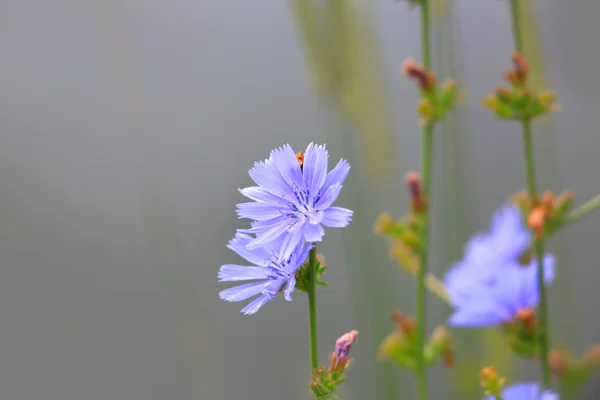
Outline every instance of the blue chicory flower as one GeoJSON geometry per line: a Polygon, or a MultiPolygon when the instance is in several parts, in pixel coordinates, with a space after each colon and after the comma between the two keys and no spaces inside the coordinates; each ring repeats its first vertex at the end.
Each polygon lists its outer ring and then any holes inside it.
{"type": "MultiPolygon", "coordinates": [[[[559,396],[551,391],[542,391],[540,387],[537,383],[517,383],[505,388],[502,392],[502,400],[559,400],[559,396]]],[[[494,400],[495,396],[489,396],[484,400],[494,400]]]]}
{"type": "Polygon", "coordinates": [[[301,243],[290,249],[283,248],[282,239],[272,241],[262,247],[251,250],[247,249],[247,244],[254,240],[251,236],[238,232],[234,238],[229,243],[227,247],[235,252],[254,266],[245,266],[228,264],[221,266],[218,274],[219,282],[256,280],[258,281],[235,286],[224,290],[219,293],[221,299],[232,302],[242,301],[255,296],[260,295],[240,311],[247,315],[256,313],[265,304],[274,298],[279,290],[287,283],[284,292],[285,299],[291,301],[291,294],[294,290],[296,282],[295,275],[297,269],[301,267],[307,257],[309,250],[314,246],[301,243]],[[287,257],[284,253],[288,253],[287,257]]]}
{"type": "Polygon", "coordinates": [[[239,218],[248,218],[256,221],[249,230],[241,231],[255,234],[256,238],[248,242],[247,249],[255,249],[283,236],[288,244],[283,246],[288,249],[294,249],[299,242],[320,242],[324,234],[323,225],[327,227],[346,227],[351,220],[353,212],[345,208],[331,206],[338,196],[351,166],[343,159],[327,174],[328,153],[324,145],[318,146],[311,143],[304,153],[295,154],[290,146],[286,145],[271,151],[270,158],[262,162],[257,162],[248,173],[258,186],[240,189],[241,194],[255,201],[237,204],[239,218]]]}
{"type": "Polygon", "coordinates": [[[471,238],[465,247],[465,253],[462,260],[454,264],[444,278],[444,283],[453,301],[459,300],[464,295],[468,295],[472,285],[493,280],[494,276],[501,271],[504,266],[513,264],[529,246],[532,240],[532,234],[525,226],[519,209],[509,205],[503,205],[494,215],[491,220],[489,233],[480,233],[471,238]]]}
{"type": "MultiPolygon", "coordinates": [[[[471,285],[469,294],[453,300],[455,312],[449,319],[449,324],[454,326],[469,327],[475,327],[492,326],[511,322],[521,310],[533,310],[539,302],[539,289],[537,281],[537,261],[533,260],[528,266],[522,266],[517,262],[504,266],[501,272],[497,274],[493,282],[471,285]]],[[[553,281],[555,258],[551,255],[546,255],[543,261],[545,284],[548,285],[553,281]]],[[[474,281],[470,276],[464,276],[467,281],[474,281]]]]}

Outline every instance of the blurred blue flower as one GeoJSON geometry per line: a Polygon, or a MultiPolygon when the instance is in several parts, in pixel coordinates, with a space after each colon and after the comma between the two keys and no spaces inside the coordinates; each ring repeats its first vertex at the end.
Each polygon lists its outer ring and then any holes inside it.
{"type": "Polygon", "coordinates": [[[505,265],[512,265],[529,246],[532,240],[532,234],[524,224],[519,208],[509,205],[503,205],[494,215],[491,220],[489,233],[482,233],[474,235],[465,246],[465,253],[462,260],[454,264],[444,278],[445,286],[453,301],[459,301],[461,297],[469,294],[472,285],[493,281],[494,277],[505,265]]]}
{"type": "Polygon", "coordinates": [[[239,218],[248,218],[256,221],[250,229],[243,232],[256,234],[256,238],[248,242],[247,249],[255,249],[274,240],[283,235],[290,245],[283,245],[288,249],[293,249],[301,241],[312,242],[321,241],[324,234],[323,225],[329,227],[346,227],[351,220],[353,212],[348,209],[330,206],[338,196],[351,166],[344,160],[340,160],[334,169],[327,173],[328,153],[324,145],[318,147],[311,142],[304,153],[295,154],[289,144],[271,151],[270,158],[262,162],[257,162],[248,173],[258,186],[240,189],[241,194],[255,201],[237,204],[239,218]]]}
{"type": "MultiPolygon", "coordinates": [[[[505,388],[502,392],[502,400],[559,400],[558,395],[548,391],[542,391],[537,383],[517,383],[505,388]]],[[[495,396],[489,396],[484,400],[495,400],[495,396]]]]}
{"type": "MultiPolygon", "coordinates": [[[[491,326],[510,322],[522,311],[533,311],[539,302],[539,290],[537,282],[537,263],[534,259],[528,266],[522,266],[517,262],[504,266],[496,276],[494,281],[486,284],[477,284],[471,285],[469,293],[464,295],[459,300],[453,300],[455,312],[448,321],[451,326],[476,327],[491,326]]],[[[548,285],[553,280],[555,259],[550,255],[546,255],[544,259],[544,272],[545,284],[548,285]]],[[[465,276],[465,280],[472,281],[471,277],[465,276]]]]}
{"type": "Polygon", "coordinates": [[[260,295],[240,311],[247,315],[256,313],[265,304],[274,298],[279,290],[287,283],[284,292],[285,299],[291,301],[291,294],[294,290],[296,282],[295,276],[296,270],[302,266],[312,245],[297,244],[293,249],[283,247],[283,238],[269,242],[262,247],[252,250],[247,249],[247,244],[254,240],[251,236],[239,232],[230,242],[227,246],[254,266],[245,266],[228,264],[221,266],[218,274],[219,282],[257,280],[257,282],[248,283],[226,289],[218,293],[221,299],[232,302],[242,301],[255,296],[260,295]],[[285,257],[283,253],[290,253],[285,257]]]}

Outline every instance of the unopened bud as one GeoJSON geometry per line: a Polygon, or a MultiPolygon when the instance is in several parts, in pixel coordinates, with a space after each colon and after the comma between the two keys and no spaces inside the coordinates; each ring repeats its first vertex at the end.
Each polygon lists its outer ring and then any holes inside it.
{"type": "Polygon", "coordinates": [[[526,82],[528,73],[528,67],[527,63],[525,59],[519,52],[516,51],[512,53],[513,68],[509,69],[505,74],[505,79],[510,83],[515,86],[524,86],[526,82]]]}
{"type": "Polygon", "coordinates": [[[428,91],[432,90],[436,82],[435,75],[427,71],[421,66],[416,63],[413,58],[408,58],[402,65],[402,70],[405,76],[416,81],[420,89],[424,91],[428,91]]]}
{"type": "Polygon", "coordinates": [[[490,366],[483,368],[480,372],[481,385],[485,391],[486,395],[490,395],[499,396],[502,389],[504,385],[504,378],[499,377],[496,371],[493,367],[490,366]]]}
{"type": "Polygon", "coordinates": [[[298,163],[301,168],[303,167],[304,157],[304,153],[301,151],[297,153],[296,156],[298,163]]]}
{"type": "Polygon", "coordinates": [[[572,363],[570,357],[567,353],[560,351],[555,351],[550,352],[548,357],[548,361],[550,368],[554,374],[559,375],[563,374],[565,372],[570,368],[572,363]]]}
{"type": "Polygon", "coordinates": [[[538,233],[543,229],[547,215],[547,211],[542,207],[537,207],[531,211],[528,217],[527,223],[530,228],[538,233]]]}
{"type": "Polygon", "coordinates": [[[490,94],[482,99],[482,105],[490,110],[494,112],[498,112],[500,108],[500,102],[499,98],[495,95],[494,94],[490,94]]]}
{"type": "Polygon", "coordinates": [[[392,317],[396,323],[399,330],[404,333],[408,336],[412,335],[416,329],[416,324],[413,318],[404,314],[401,310],[397,309],[392,313],[392,317]]]}
{"type": "Polygon", "coordinates": [[[425,197],[423,193],[422,182],[420,176],[417,172],[412,171],[405,174],[405,180],[408,187],[411,201],[411,208],[416,212],[420,212],[426,210],[426,201],[425,197]]]}
{"type": "Polygon", "coordinates": [[[349,355],[352,345],[356,340],[358,336],[358,331],[353,330],[343,335],[338,339],[337,339],[334,352],[331,354],[330,363],[330,369],[333,371],[337,371],[342,370],[349,366],[349,355]]]}
{"type": "Polygon", "coordinates": [[[389,233],[396,228],[396,223],[391,214],[387,212],[382,212],[379,216],[374,226],[374,230],[376,234],[384,235],[389,233]]]}
{"type": "Polygon", "coordinates": [[[530,308],[523,308],[516,313],[515,318],[524,327],[530,332],[535,329],[535,316],[534,311],[530,308]]]}
{"type": "Polygon", "coordinates": [[[495,92],[496,96],[501,102],[506,103],[510,102],[511,97],[512,95],[509,89],[505,88],[506,87],[498,86],[495,92]]]}

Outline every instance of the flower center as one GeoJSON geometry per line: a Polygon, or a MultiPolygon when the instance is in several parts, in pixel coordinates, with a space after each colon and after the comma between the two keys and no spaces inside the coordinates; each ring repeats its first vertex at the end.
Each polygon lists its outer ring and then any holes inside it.
{"type": "Polygon", "coordinates": [[[315,209],[315,206],[321,198],[321,196],[318,192],[314,197],[307,188],[300,188],[294,185],[293,192],[296,202],[288,201],[289,210],[286,214],[287,216],[298,220],[304,223],[307,219],[312,224],[316,224],[321,222],[323,218],[322,211],[315,209]]]}
{"type": "Polygon", "coordinates": [[[288,257],[288,259],[282,260],[274,257],[270,260],[268,267],[270,271],[269,278],[272,279],[287,278],[288,274],[286,272],[286,267],[290,264],[292,256],[288,257]]]}

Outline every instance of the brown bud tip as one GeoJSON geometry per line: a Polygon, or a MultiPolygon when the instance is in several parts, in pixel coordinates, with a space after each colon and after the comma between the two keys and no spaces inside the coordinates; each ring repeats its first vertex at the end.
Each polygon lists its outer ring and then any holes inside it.
{"type": "Polygon", "coordinates": [[[392,317],[396,323],[399,330],[407,335],[411,334],[416,331],[416,326],[415,322],[413,318],[404,314],[401,310],[398,309],[393,312],[392,317]]]}
{"type": "Polygon", "coordinates": [[[528,65],[524,57],[520,52],[516,51],[514,51],[511,58],[514,64],[514,68],[516,73],[520,76],[524,76],[522,77],[525,78],[528,72],[528,65]]]}
{"type": "Polygon", "coordinates": [[[323,255],[324,254],[318,253],[317,252],[316,258],[317,262],[323,265],[325,264],[325,259],[323,255]]]}
{"type": "Polygon", "coordinates": [[[403,74],[407,77],[411,78],[415,78],[416,77],[424,72],[422,67],[417,64],[413,58],[408,58],[403,62],[401,67],[402,69],[403,74]]]}
{"type": "Polygon", "coordinates": [[[498,376],[496,371],[493,367],[489,366],[488,367],[484,367],[480,372],[480,377],[483,381],[488,382],[492,382],[498,380],[498,376]]]}
{"type": "Polygon", "coordinates": [[[554,204],[555,198],[554,194],[550,191],[546,190],[543,194],[540,201],[542,205],[550,209],[552,209],[554,204]]]}
{"type": "Polygon", "coordinates": [[[311,384],[312,387],[315,388],[319,386],[319,383],[316,381],[312,381],[311,384]]]}
{"type": "Polygon", "coordinates": [[[427,71],[421,66],[416,63],[411,57],[403,62],[402,66],[402,70],[405,76],[416,81],[420,89],[427,91],[431,90],[435,84],[435,76],[431,73],[427,71]]]}
{"type": "Polygon", "coordinates": [[[565,372],[570,366],[570,360],[569,356],[564,352],[554,350],[550,353],[548,357],[548,362],[551,369],[555,374],[559,375],[565,372]]]}
{"type": "Polygon", "coordinates": [[[317,375],[321,375],[324,374],[325,370],[324,372],[323,368],[319,368],[315,371],[317,375]]]}
{"type": "Polygon", "coordinates": [[[547,215],[547,211],[542,207],[537,207],[530,212],[527,222],[529,227],[533,230],[540,230],[543,228],[545,220],[547,215]]]}
{"type": "Polygon", "coordinates": [[[301,151],[296,154],[296,156],[297,160],[300,167],[303,167],[304,157],[304,153],[301,151]]]}
{"type": "Polygon", "coordinates": [[[405,176],[405,181],[409,189],[411,196],[415,197],[419,197],[421,194],[421,179],[419,173],[414,171],[410,171],[412,172],[408,172],[405,176]]]}
{"type": "Polygon", "coordinates": [[[442,358],[444,365],[448,368],[453,368],[455,364],[455,360],[454,353],[452,349],[449,349],[449,350],[445,352],[442,354],[442,358]]]}
{"type": "Polygon", "coordinates": [[[416,212],[421,212],[426,208],[427,204],[426,199],[423,194],[422,182],[420,176],[417,172],[412,171],[405,174],[405,181],[408,187],[409,192],[411,200],[411,208],[416,212]]]}
{"type": "Polygon", "coordinates": [[[535,328],[535,316],[534,311],[530,308],[523,308],[516,313],[515,318],[518,322],[522,323],[525,328],[531,331],[535,328]]]}

